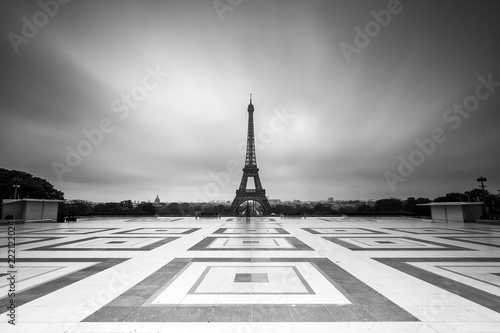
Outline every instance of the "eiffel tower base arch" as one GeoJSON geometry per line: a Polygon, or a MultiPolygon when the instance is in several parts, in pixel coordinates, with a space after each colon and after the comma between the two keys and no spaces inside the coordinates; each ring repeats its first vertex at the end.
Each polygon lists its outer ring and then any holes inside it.
{"type": "Polygon", "coordinates": [[[251,192],[251,190],[236,190],[236,196],[233,201],[231,207],[231,211],[235,214],[237,214],[238,207],[242,204],[248,201],[253,201],[257,202],[261,205],[263,210],[263,214],[265,214],[269,211],[271,207],[269,202],[265,194],[265,190],[251,192]]]}

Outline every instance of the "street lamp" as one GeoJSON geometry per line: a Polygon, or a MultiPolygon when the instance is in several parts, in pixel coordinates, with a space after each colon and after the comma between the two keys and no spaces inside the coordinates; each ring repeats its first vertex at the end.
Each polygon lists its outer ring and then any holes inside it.
{"type": "Polygon", "coordinates": [[[18,177],[15,177],[13,180],[15,183],[16,184],[12,186],[15,188],[14,197],[14,199],[17,199],[17,192],[19,187],[20,189],[20,185],[17,184],[22,180],[18,177]]]}
{"type": "Polygon", "coordinates": [[[482,199],[484,203],[485,197],[485,187],[484,182],[485,182],[488,180],[484,177],[480,177],[476,179],[478,180],[477,181],[481,183],[480,187],[481,187],[483,193],[483,197],[482,199]]]}

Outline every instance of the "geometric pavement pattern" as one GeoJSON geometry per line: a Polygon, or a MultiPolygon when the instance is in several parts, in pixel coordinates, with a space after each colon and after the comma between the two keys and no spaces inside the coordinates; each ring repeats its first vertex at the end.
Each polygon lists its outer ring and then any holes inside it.
{"type": "Polygon", "coordinates": [[[230,218],[213,219],[175,218],[149,218],[79,221],[73,224],[35,223],[16,225],[16,327],[7,324],[9,279],[6,242],[0,244],[0,292],[0,332],[167,332],[188,331],[211,332],[263,332],[274,331],[301,332],[307,330],[326,332],[500,332],[500,227],[465,223],[434,223],[422,220],[330,217],[299,219],[253,218],[247,224],[246,219],[230,218]]]}

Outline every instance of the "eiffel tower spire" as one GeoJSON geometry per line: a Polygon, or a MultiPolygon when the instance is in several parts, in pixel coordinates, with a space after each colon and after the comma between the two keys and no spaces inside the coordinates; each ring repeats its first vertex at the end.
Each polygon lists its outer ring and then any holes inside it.
{"type": "Polygon", "coordinates": [[[270,205],[265,193],[265,191],[262,186],[258,172],[255,149],[254,130],[253,115],[254,111],[254,107],[252,103],[252,96],[250,93],[250,103],[248,106],[248,122],[247,143],[247,147],[245,161],[245,165],[243,169],[243,174],[239,189],[236,192],[236,196],[233,201],[231,209],[233,213],[237,213],[238,207],[243,203],[250,200],[260,203],[264,212],[264,213],[270,209],[270,205]],[[247,189],[248,178],[253,178],[255,189],[247,189]]]}
{"type": "Polygon", "coordinates": [[[247,146],[245,164],[245,166],[257,166],[256,161],[255,147],[254,136],[254,130],[253,117],[254,107],[252,103],[252,96],[250,93],[250,103],[248,106],[248,110],[247,108],[249,114],[248,123],[247,146]]]}

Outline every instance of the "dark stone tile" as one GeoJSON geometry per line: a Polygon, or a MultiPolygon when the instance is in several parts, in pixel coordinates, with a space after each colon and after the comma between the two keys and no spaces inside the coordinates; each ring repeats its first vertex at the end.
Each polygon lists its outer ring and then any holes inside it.
{"type": "Polygon", "coordinates": [[[143,296],[131,295],[133,296],[120,296],[116,298],[106,305],[109,306],[119,306],[134,307],[141,306],[145,303],[148,298],[143,296]]]}
{"type": "Polygon", "coordinates": [[[379,321],[417,321],[419,320],[404,310],[396,306],[383,306],[377,305],[379,306],[364,306],[365,309],[379,321]]]}
{"type": "MultiPolygon", "coordinates": [[[[36,298],[47,295],[57,290],[56,285],[48,283],[41,285],[41,286],[29,289],[24,292],[20,293],[16,293],[16,297],[22,295],[29,295],[36,298]],[[44,285],[47,288],[43,288],[44,285]]],[[[63,287],[66,285],[62,285],[63,287]]]]}
{"type": "Polygon", "coordinates": [[[313,251],[313,249],[306,244],[299,240],[298,238],[294,237],[287,237],[286,239],[296,248],[301,251],[313,251]]]}
{"type": "Polygon", "coordinates": [[[251,305],[238,305],[234,306],[218,306],[214,307],[213,311],[210,318],[210,322],[251,322],[251,317],[252,309],[251,305]]]}
{"type": "Polygon", "coordinates": [[[149,297],[153,295],[162,285],[158,284],[150,284],[152,285],[144,284],[140,284],[142,285],[137,285],[130,289],[126,291],[123,295],[126,296],[136,296],[149,297]]]}
{"type": "Polygon", "coordinates": [[[161,274],[163,277],[165,274],[169,274],[174,275],[184,268],[187,264],[188,263],[176,263],[165,267],[163,267],[156,272],[157,274],[161,274]]]}
{"type": "Polygon", "coordinates": [[[187,250],[189,251],[198,251],[206,249],[215,239],[215,238],[214,238],[209,237],[205,238],[187,250]]]}
{"type": "Polygon", "coordinates": [[[365,293],[361,293],[355,292],[357,293],[349,293],[350,298],[355,304],[360,305],[369,305],[373,306],[384,305],[393,305],[393,304],[390,300],[379,294],[375,292],[365,293]]]}
{"type": "Polygon", "coordinates": [[[355,321],[364,322],[374,322],[378,320],[366,310],[363,307],[355,305],[347,306],[325,305],[326,309],[329,311],[333,318],[333,321],[340,322],[357,322],[355,321]]]}
{"type": "Polygon", "coordinates": [[[365,284],[358,280],[350,280],[352,281],[342,283],[341,285],[344,290],[348,293],[354,297],[358,296],[360,297],[364,296],[371,297],[374,292],[372,289],[365,284]]]}
{"type": "Polygon", "coordinates": [[[252,305],[252,322],[289,322],[294,321],[290,311],[289,307],[286,305],[252,305]]]}
{"type": "Polygon", "coordinates": [[[308,262],[312,259],[308,258],[268,258],[267,261],[270,262],[308,262]]]}
{"type": "Polygon", "coordinates": [[[295,306],[291,305],[290,310],[294,321],[299,322],[326,322],[334,320],[331,314],[324,305],[299,305],[295,306]]]}
{"type": "Polygon", "coordinates": [[[126,320],[128,322],[166,322],[169,317],[176,307],[172,306],[149,306],[147,307],[140,307],[135,310],[126,320]]]}
{"type": "Polygon", "coordinates": [[[116,307],[106,306],[95,312],[83,320],[83,322],[122,322],[126,320],[136,309],[136,307],[116,307]]]}
{"type": "MultiPolygon", "coordinates": [[[[21,294],[16,294],[15,301],[16,302],[16,306],[19,306],[25,304],[34,300],[42,296],[42,295],[37,294],[33,294],[19,293],[21,294]]],[[[4,308],[5,306],[9,305],[10,301],[10,299],[6,297],[0,300],[0,307],[4,308]]]]}
{"type": "Polygon", "coordinates": [[[346,273],[335,265],[323,263],[318,263],[320,264],[315,265],[327,276],[337,283],[341,285],[351,284],[349,283],[357,282],[357,279],[355,278],[351,275],[346,273]]]}
{"type": "Polygon", "coordinates": [[[262,282],[264,283],[269,282],[267,273],[239,273],[235,274],[234,282],[238,282],[242,283],[249,282],[262,282]]]}
{"type": "Polygon", "coordinates": [[[145,279],[143,281],[144,284],[148,286],[162,286],[166,283],[175,275],[170,272],[162,272],[160,273],[155,273],[149,276],[145,279]]]}
{"type": "Polygon", "coordinates": [[[266,262],[270,261],[266,258],[257,258],[254,257],[250,258],[250,261],[253,262],[266,262]]]}
{"type": "Polygon", "coordinates": [[[128,259],[111,259],[104,261],[100,264],[93,266],[89,267],[91,268],[95,267],[96,268],[100,267],[101,269],[104,268],[108,268],[116,265],[125,261],[130,260],[128,259]]]}
{"type": "Polygon", "coordinates": [[[475,302],[487,307],[495,311],[500,312],[498,310],[500,307],[499,297],[495,295],[487,293],[465,293],[468,297],[470,299],[474,299],[475,302]]]}
{"type": "Polygon", "coordinates": [[[73,280],[80,280],[85,278],[89,276],[89,271],[77,271],[79,272],[71,273],[65,277],[73,280]]]}
{"type": "Polygon", "coordinates": [[[208,322],[213,311],[214,306],[187,306],[185,307],[181,306],[177,306],[174,310],[169,317],[168,322],[208,322]]]}

